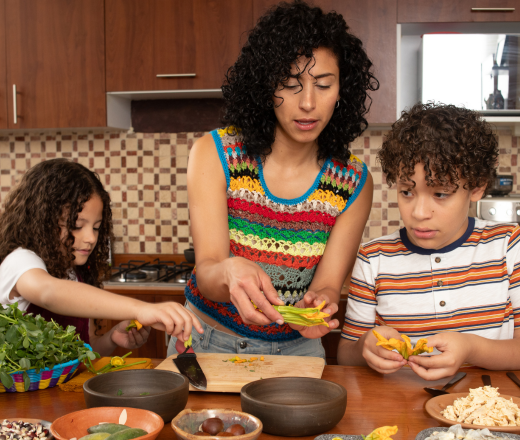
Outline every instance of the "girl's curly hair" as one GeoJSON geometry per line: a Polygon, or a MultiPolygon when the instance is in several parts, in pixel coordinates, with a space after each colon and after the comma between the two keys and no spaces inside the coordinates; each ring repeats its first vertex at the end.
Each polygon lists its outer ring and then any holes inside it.
{"type": "Polygon", "coordinates": [[[438,186],[454,185],[457,189],[459,180],[466,180],[464,188],[469,190],[486,185],[495,177],[499,151],[498,144],[491,125],[482,119],[477,112],[463,108],[430,102],[425,104],[418,103],[407,111],[403,111],[399,120],[393,124],[391,131],[386,135],[381,149],[377,154],[389,187],[399,179],[410,180],[414,173],[414,168],[417,163],[423,163],[426,175],[426,181],[429,186],[440,185],[438,186]]]}
{"type": "Polygon", "coordinates": [[[103,278],[108,274],[109,268],[108,263],[110,240],[113,240],[112,219],[109,194],[105,190],[97,175],[82,165],[65,159],[51,159],[38,164],[30,169],[23,177],[19,185],[10,192],[6,200],[4,213],[0,217],[0,263],[12,252],[19,247],[33,251],[44,261],[49,274],[57,278],[66,279],[73,268],[83,282],[99,287],[103,278]],[[94,194],[98,195],[103,203],[102,221],[96,246],[84,265],[74,267],[73,243],[74,239],[72,232],[75,227],[78,216],[84,205],[94,194]],[[68,234],[62,243],[61,234],[60,222],[65,222],[68,234]]]}
{"type": "Polygon", "coordinates": [[[222,88],[225,104],[222,122],[226,125],[232,125],[240,129],[248,154],[264,156],[270,154],[275,135],[276,118],[273,108],[273,97],[278,87],[289,79],[292,65],[301,56],[313,60],[313,50],[320,48],[329,48],[336,56],[340,73],[340,103],[328,124],[318,138],[318,161],[331,156],[344,162],[351,156],[347,146],[365,130],[368,124],[364,116],[369,112],[371,100],[367,92],[377,90],[379,83],[370,71],[372,64],[367,56],[360,40],[348,32],[348,27],[342,16],[335,12],[324,14],[320,8],[310,6],[302,1],[298,0],[291,3],[280,3],[261,17],[251,32],[236,62],[228,71],[222,88]]]}

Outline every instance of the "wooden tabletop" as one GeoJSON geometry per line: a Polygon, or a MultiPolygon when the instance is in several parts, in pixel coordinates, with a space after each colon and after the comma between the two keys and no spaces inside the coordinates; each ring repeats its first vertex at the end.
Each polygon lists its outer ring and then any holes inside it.
{"type": "MultiPolygon", "coordinates": [[[[347,408],[343,420],[328,433],[341,434],[367,434],[377,427],[387,425],[398,425],[399,433],[393,436],[394,440],[400,439],[413,440],[421,430],[441,425],[426,413],[423,406],[430,397],[423,389],[426,385],[441,388],[448,379],[430,382],[422,380],[409,369],[405,369],[390,375],[382,375],[366,367],[326,366],[322,378],[341,384],[347,389],[347,408]]],[[[82,393],[65,392],[56,387],[51,389],[22,393],[0,393],[0,419],[37,418],[52,421],[65,414],[86,408],[82,393]]],[[[504,371],[489,371],[471,368],[466,368],[467,376],[449,390],[452,392],[467,393],[469,389],[482,386],[481,374],[490,374],[493,386],[498,387],[501,394],[520,396],[520,390],[506,375],[504,371]]],[[[220,393],[190,392],[187,407],[193,409],[216,408],[228,408],[241,410],[239,393],[220,393]]],[[[158,440],[175,440],[175,434],[168,422],[159,436],[158,440]]],[[[281,438],[263,433],[260,438],[266,440],[281,438]]],[[[155,366],[162,360],[154,360],[155,366]]],[[[520,371],[515,372],[520,378],[520,371]]],[[[305,438],[311,440],[314,436],[305,438]]]]}

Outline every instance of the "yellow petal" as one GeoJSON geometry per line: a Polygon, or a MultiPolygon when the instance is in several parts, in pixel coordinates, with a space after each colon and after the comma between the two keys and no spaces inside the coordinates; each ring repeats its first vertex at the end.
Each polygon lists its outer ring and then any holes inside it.
{"type": "Polygon", "coordinates": [[[389,435],[393,435],[396,434],[398,430],[398,426],[384,426],[379,428],[378,428],[371,432],[365,439],[366,440],[392,440],[389,435]]]}
{"type": "Polygon", "coordinates": [[[401,335],[402,338],[405,342],[406,346],[407,356],[402,356],[406,358],[407,360],[409,356],[412,355],[413,349],[411,343],[411,341],[409,337],[405,335],[401,335]]]}
{"type": "Polygon", "coordinates": [[[376,331],[373,328],[372,332],[378,340],[378,341],[383,342],[388,342],[388,340],[381,335],[376,331]]]}
{"type": "Polygon", "coordinates": [[[113,366],[121,366],[125,364],[125,360],[122,358],[118,356],[115,356],[111,358],[110,363],[113,366]]]}
{"type": "Polygon", "coordinates": [[[428,347],[426,346],[427,342],[427,339],[423,338],[422,338],[417,341],[417,342],[412,353],[413,355],[417,355],[425,352],[430,353],[433,351],[433,347],[428,347]]]}

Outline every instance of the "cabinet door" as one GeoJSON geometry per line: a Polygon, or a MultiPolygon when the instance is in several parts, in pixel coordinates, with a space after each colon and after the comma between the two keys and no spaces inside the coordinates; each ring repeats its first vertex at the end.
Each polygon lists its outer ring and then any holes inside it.
{"type": "Polygon", "coordinates": [[[104,21],[103,0],[6,0],[7,74],[9,128],[45,128],[90,127],[106,126],[106,103],[104,81],[104,21]],[[16,85],[16,102],[13,101],[13,85],[16,85]],[[17,122],[15,123],[14,107],[17,108],[17,122]]]}
{"type": "MultiPolygon", "coordinates": [[[[355,0],[315,0],[314,4],[320,7],[326,12],[334,10],[342,15],[353,33],[362,41],[367,53],[373,64],[373,72],[380,84],[380,89],[369,94],[373,100],[370,111],[366,117],[370,123],[393,123],[396,119],[396,27],[397,20],[396,11],[396,0],[369,0],[362,2],[355,0]]],[[[275,0],[254,0],[254,22],[272,5],[279,2],[275,0]]]]}
{"type": "Polygon", "coordinates": [[[106,0],[106,23],[107,91],[169,90],[186,89],[213,89],[221,87],[227,69],[235,62],[245,38],[243,34],[252,27],[252,13],[251,0],[106,0]]]}
{"type": "Polygon", "coordinates": [[[397,22],[402,23],[439,22],[497,22],[520,21],[520,3],[516,0],[438,0],[434,2],[421,0],[398,0],[398,13],[397,22]],[[513,9],[508,11],[503,11],[502,8],[513,9]]]}
{"type": "Polygon", "coordinates": [[[5,17],[5,0],[0,0],[0,129],[4,129],[8,128],[7,115],[7,94],[6,71],[6,64],[5,41],[6,36],[5,31],[5,26],[6,22],[5,17]]]}

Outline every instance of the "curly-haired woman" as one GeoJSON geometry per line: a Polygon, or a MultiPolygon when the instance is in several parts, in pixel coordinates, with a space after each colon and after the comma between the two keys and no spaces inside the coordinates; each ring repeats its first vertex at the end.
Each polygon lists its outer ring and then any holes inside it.
{"type": "Polygon", "coordinates": [[[90,342],[93,349],[103,355],[108,355],[118,346],[131,349],[139,347],[146,342],[151,326],[185,340],[189,338],[193,326],[203,331],[197,318],[178,303],[150,304],[107,292],[99,288],[108,271],[109,244],[112,236],[112,216],[109,196],[96,175],[82,165],[63,159],[53,159],[41,163],[31,168],[23,177],[19,185],[7,196],[4,213],[0,217],[0,305],[17,303],[20,309],[30,313],[39,314],[48,320],[53,319],[62,326],[73,325],[83,341],[90,342]],[[89,318],[124,320],[102,336],[95,336],[89,318]],[[125,329],[131,319],[136,319],[145,326],[138,331],[133,327],[129,333],[125,329]]]}
{"type": "MultiPolygon", "coordinates": [[[[229,70],[222,90],[225,103],[224,127],[196,141],[191,151],[188,169],[188,189],[191,225],[196,258],[196,268],[186,289],[187,305],[203,322],[204,336],[193,334],[195,352],[214,352],[325,356],[320,337],[340,325],[336,319],[330,319],[327,326],[305,327],[284,323],[282,316],[271,306],[286,304],[301,307],[316,307],[325,300],[324,312],[333,315],[337,310],[341,287],[353,265],[372,202],[372,179],[364,163],[350,153],[348,145],[366,129],[369,98],[366,92],[376,88],[378,83],[370,72],[371,65],[360,40],[351,34],[342,16],[334,12],[326,13],[301,1],[277,5],[259,19],[235,63],[229,70]]],[[[170,353],[176,343],[172,339],[170,353]]]]}
{"type": "Polygon", "coordinates": [[[393,373],[407,363],[422,379],[433,380],[452,375],[465,363],[488,369],[520,369],[520,230],[518,224],[494,222],[468,217],[470,203],[479,200],[494,177],[498,161],[498,143],[492,128],[477,112],[448,105],[428,103],[418,104],[403,114],[386,137],[378,156],[388,184],[395,184],[399,210],[405,227],[390,235],[362,244],[352,275],[345,323],[338,351],[339,364],[368,365],[380,373],[393,373]],[[401,337],[408,336],[414,345],[420,338],[427,338],[427,345],[436,349],[433,356],[405,356],[377,345],[378,340],[371,330],[375,328],[386,340],[393,338],[405,344],[401,337]]]}

